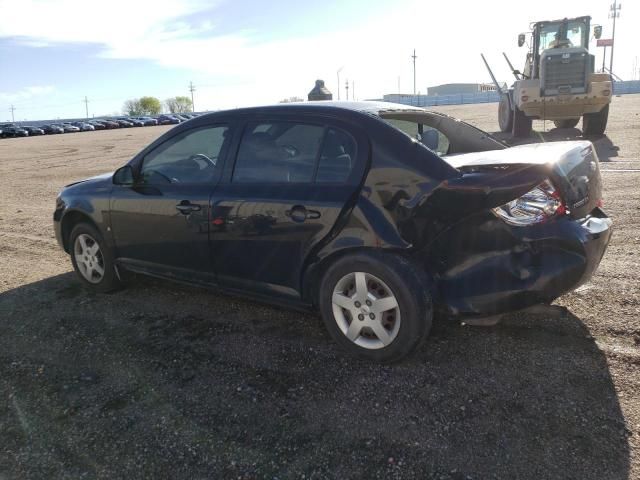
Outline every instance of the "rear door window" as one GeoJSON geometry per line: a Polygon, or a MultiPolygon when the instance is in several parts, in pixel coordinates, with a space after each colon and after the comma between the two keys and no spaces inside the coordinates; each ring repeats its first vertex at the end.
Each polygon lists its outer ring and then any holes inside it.
{"type": "Polygon", "coordinates": [[[356,159],[356,143],[352,136],[345,132],[337,129],[329,128],[324,139],[316,176],[316,183],[343,183],[347,181],[352,170],[356,159]]]}
{"type": "Polygon", "coordinates": [[[325,133],[325,126],[290,122],[272,122],[270,123],[253,123],[248,125],[240,144],[232,179],[232,183],[312,183],[325,133]]]}

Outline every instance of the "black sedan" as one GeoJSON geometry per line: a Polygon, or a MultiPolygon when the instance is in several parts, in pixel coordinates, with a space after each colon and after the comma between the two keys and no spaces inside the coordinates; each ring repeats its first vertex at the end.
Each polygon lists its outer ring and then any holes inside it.
{"type": "Polygon", "coordinates": [[[102,130],[106,129],[106,127],[103,123],[96,121],[93,120],[86,122],[94,127],[94,130],[102,130]]]}
{"type": "Polygon", "coordinates": [[[50,124],[46,125],[42,125],[40,128],[44,131],[45,134],[60,134],[65,133],[64,129],[63,127],[56,124],[50,124]]]}
{"type": "Polygon", "coordinates": [[[117,171],[67,186],[58,197],[54,215],[55,232],[84,286],[101,293],[118,287],[126,270],[242,294],[274,303],[319,310],[332,337],[347,350],[375,361],[395,361],[407,355],[427,337],[435,311],[474,320],[548,303],[588,280],[600,262],[611,236],[611,221],[602,209],[599,161],[592,143],[585,141],[550,143],[509,148],[486,133],[442,114],[390,103],[317,103],[243,109],[206,114],[168,131],[117,171]]]}
{"type": "Polygon", "coordinates": [[[29,136],[35,136],[44,135],[45,133],[42,127],[28,126],[23,126],[22,128],[28,132],[29,136]]]}
{"type": "Polygon", "coordinates": [[[97,121],[106,127],[106,129],[111,129],[120,128],[120,126],[117,122],[110,120],[105,120],[101,119],[97,121]]]}
{"type": "Polygon", "coordinates": [[[30,126],[23,126],[22,128],[28,132],[29,136],[34,136],[43,135],[45,134],[44,130],[40,127],[30,126]]]}
{"type": "Polygon", "coordinates": [[[156,116],[157,124],[160,125],[164,125],[177,124],[181,123],[181,120],[176,117],[172,115],[161,115],[157,117],[156,116]]]}
{"type": "Polygon", "coordinates": [[[144,122],[141,121],[136,118],[130,117],[121,117],[116,120],[120,121],[124,121],[131,124],[131,125],[136,127],[140,127],[144,126],[144,122]]]}
{"type": "Polygon", "coordinates": [[[1,132],[2,130],[1,136],[5,138],[12,137],[10,138],[21,137],[25,137],[29,136],[29,132],[23,128],[13,124],[7,124],[0,126],[1,132]]]}

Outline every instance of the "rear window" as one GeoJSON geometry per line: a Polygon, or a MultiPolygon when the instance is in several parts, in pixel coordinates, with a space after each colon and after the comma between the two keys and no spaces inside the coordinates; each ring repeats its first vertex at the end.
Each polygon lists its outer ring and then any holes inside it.
{"type": "Polygon", "coordinates": [[[408,120],[404,120],[381,117],[384,121],[423,144],[431,150],[441,156],[446,155],[449,151],[449,147],[450,143],[448,138],[439,130],[421,123],[408,120]]]}

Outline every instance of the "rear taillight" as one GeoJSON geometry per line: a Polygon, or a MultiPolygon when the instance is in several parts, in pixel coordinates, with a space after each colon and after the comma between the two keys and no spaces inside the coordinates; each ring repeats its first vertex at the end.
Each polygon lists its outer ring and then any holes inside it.
{"type": "Polygon", "coordinates": [[[556,216],[564,215],[568,212],[559,194],[553,185],[549,180],[545,181],[524,195],[514,200],[492,210],[494,214],[510,225],[521,226],[526,226],[542,222],[556,216]]]}

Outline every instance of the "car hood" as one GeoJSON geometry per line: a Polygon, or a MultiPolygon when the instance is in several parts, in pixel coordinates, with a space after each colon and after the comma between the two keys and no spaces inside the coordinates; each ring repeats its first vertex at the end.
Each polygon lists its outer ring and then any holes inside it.
{"type": "Polygon", "coordinates": [[[74,182],[69,184],[65,186],[65,190],[71,187],[77,188],[77,186],[88,187],[102,187],[107,185],[111,185],[114,172],[109,172],[85,179],[74,182]]]}

